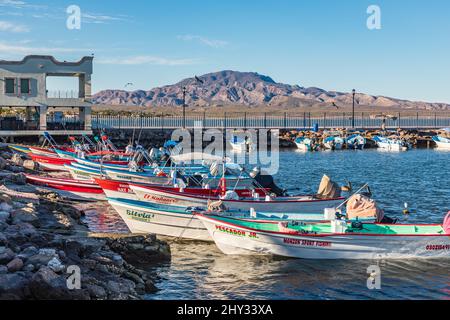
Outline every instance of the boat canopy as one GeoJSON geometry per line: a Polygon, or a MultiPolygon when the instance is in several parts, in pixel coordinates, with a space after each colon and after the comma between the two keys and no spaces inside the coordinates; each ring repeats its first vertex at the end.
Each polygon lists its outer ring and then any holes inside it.
{"type": "Polygon", "coordinates": [[[321,199],[332,199],[339,198],[341,194],[341,190],[338,184],[334,182],[326,175],[324,175],[319,186],[317,197],[321,199]]]}
{"type": "Polygon", "coordinates": [[[198,152],[195,152],[191,153],[187,153],[176,155],[171,155],[171,158],[174,163],[178,164],[182,162],[186,163],[187,162],[191,162],[195,161],[198,162],[207,161],[221,163],[223,162],[228,163],[231,161],[230,158],[226,157],[225,158],[220,156],[214,155],[198,152]]]}
{"type": "Polygon", "coordinates": [[[358,218],[375,218],[377,222],[381,222],[384,216],[384,211],[380,208],[378,206],[374,200],[370,198],[360,194],[354,195],[348,200],[346,210],[347,214],[347,218],[351,220],[358,218]]]}

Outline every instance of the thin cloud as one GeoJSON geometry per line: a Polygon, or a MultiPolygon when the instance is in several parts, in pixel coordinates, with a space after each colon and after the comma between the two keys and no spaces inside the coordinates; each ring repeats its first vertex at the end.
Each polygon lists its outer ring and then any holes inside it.
{"type": "Polygon", "coordinates": [[[0,21],[0,30],[1,32],[5,32],[22,33],[29,32],[30,30],[27,26],[19,24],[15,24],[7,21],[0,21]]]}
{"type": "Polygon", "coordinates": [[[126,21],[128,20],[126,16],[114,16],[101,14],[87,13],[82,13],[82,22],[99,24],[103,24],[111,22],[122,21],[126,21]]]}
{"type": "Polygon", "coordinates": [[[18,9],[27,8],[44,8],[47,6],[43,5],[37,5],[31,4],[27,2],[19,0],[0,0],[0,7],[6,7],[18,9]]]}
{"type": "Polygon", "coordinates": [[[187,34],[189,35],[180,35],[177,37],[179,40],[188,41],[196,41],[202,44],[215,48],[221,48],[226,46],[229,45],[229,42],[223,40],[219,40],[211,39],[201,36],[195,35],[191,35],[187,34]]]}
{"type": "Polygon", "coordinates": [[[22,45],[16,45],[4,43],[0,42],[0,53],[11,55],[18,55],[41,54],[49,54],[64,53],[68,53],[93,52],[92,49],[73,48],[55,47],[34,47],[22,45]]]}
{"type": "Polygon", "coordinates": [[[97,63],[102,64],[127,65],[146,65],[144,64],[153,65],[176,66],[187,65],[191,65],[197,63],[197,60],[193,59],[172,59],[154,56],[150,56],[146,55],[147,56],[138,56],[123,58],[109,58],[101,59],[97,60],[97,63]]]}

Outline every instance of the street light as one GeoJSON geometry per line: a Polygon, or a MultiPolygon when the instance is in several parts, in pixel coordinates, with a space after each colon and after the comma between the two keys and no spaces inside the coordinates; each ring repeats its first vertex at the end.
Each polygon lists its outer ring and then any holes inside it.
{"type": "Polygon", "coordinates": [[[187,92],[186,86],[183,86],[182,90],[183,94],[183,129],[187,128],[186,127],[186,116],[185,112],[186,106],[186,90],[187,92]]]}
{"type": "MultiPolygon", "coordinates": [[[[187,128],[186,127],[186,111],[185,113],[186,105],[186,99],[187,87],[185,86],[182,87],[183,99],[183,129],[187,128]]],[[[204,81],[199,78],[200,77],[195,76],[194,78],[195,82],[194,84],[204,84],[204,81]]]]}
{"type": "Polygon", "coordinates": [[[352,91],[353,102],[352,107],[352,127],[354,130],[355,126],[355,97],[356,91],[354,88],[352,91]]]}

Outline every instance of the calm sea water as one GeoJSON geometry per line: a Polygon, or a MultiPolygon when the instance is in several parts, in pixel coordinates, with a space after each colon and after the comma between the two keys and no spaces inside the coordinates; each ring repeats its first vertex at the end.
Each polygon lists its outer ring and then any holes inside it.
{"type": "MultiPolygon", "coordinates": [[[[381,269],[381,290],[368,290],[366,284],[368,266],[377,263],[372,261],[321,261],[289,259],[259,256],[251,257],[225,256],[212,244],[184,241],[171,242],[172,262],[150,269],[159,277],[157,284],[160,291],[147,299],[450,299],[450,260],[430,260],[386,261],[378,262],[381,269]]],[[[376,199],[390,216],[400,218],[403,222],[440,223],[450,208],[450,174],[448,168],[450,161],[450,153],[433,150],[416,150],[399,153],[366,150],[311,153],[288,151],[279,153],[281,167],[275,178],[278,184],[286,188],[299,188],[298,193],[314,193],[324,172],[342,185],[348,178],[355,187],[368,182],[376,199]],[[405,217],[402,212],[405,201],[412,213],[405,217]]],[[[95,209],[87,212],[87,220],[93,229],[100,231],[117,231],[126,232],[126,228],[111,208],[95,209]]]]}

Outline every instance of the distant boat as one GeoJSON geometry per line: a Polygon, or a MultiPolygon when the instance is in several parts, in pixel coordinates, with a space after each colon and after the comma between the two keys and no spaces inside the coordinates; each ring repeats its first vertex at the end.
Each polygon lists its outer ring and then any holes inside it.
{"type": "Polygon", "coordinates": [[[344,144],[344,140],[342,137],[334,136],[329,136],[324,139],[323,142],[325,148],[331,150],[340,150],[343,148],[344,144]]]}
{"type": "Polygon", "coordinates": [[[295,141],[295,143],[298,149],[304,151],[316,151],[318,150],[318,146],[315,145],[310,138],[304,137],[298,137],[295,141]]]}
{"type": "Polygon", "coordinates": [[[358,134],[354,134],[347,137],[346,140],[347,149],[356,149],[363,150],[365,146],[366,142],[366,138],[358,134]]]}
{"type": "Polygon", "coordinates": [[[234,135],[231,140],[230,143],[231,146],[233,150],[239,152],[254,151],[255,147],[251,140],[247,139],[246,139],[243,137],[234,135]]]}
{"type": "Polygon", "coordinates": [[[436,144],[438,149],[445,149],[450,150],[450,139],[440,136],[433,136],[432,139],[436,144]]]}
{"type": "Polygon", "coordinates": [[[409,149],[409,144],[404,141],[400,139],[391,139],[386,137],[380,136],[374,136],[373,140],[375,141],[378,147],[378,148],[391,151],[405,151],[409,149]]]}

